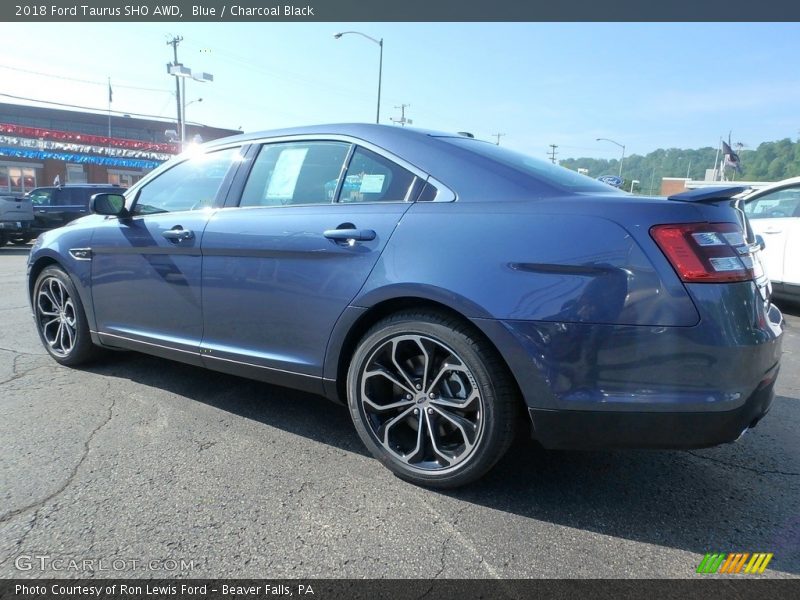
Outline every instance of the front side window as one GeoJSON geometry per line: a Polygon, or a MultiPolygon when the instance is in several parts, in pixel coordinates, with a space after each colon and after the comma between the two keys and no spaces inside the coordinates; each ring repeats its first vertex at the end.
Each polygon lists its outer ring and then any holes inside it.
{"type": "Polygon", "coordinates": [[[262,147],[256,159],[244,189],[240,206],[245,207],[261,206],[266,207],[292,205],[329,204],[333,202],[341,173],[350,145],[345,143],[333,142],[312,141],[268,144],[262,147]]]}
{"type": "Polygon", "coordinates": [[[212,207],[226,175],[235,159],[239,156],[240,148],[230,148],[193,157],[169,169],[148,183],[139,191],[133,211],[135,215],[194,210],[212,207]]]}
{"type": "Polygon", "coordinates": [[[389,160],[371,151],[358,147],[353,154],[342,187],[339,199],[341,203],[366,202],[381,202],[388,201],[401,202],[407,200],[415,180],[415,175],[389,160]]]}
{"type": "Polygon", "coordinates": [[[745,212],[749,219],[800,217],[800,187],[780,190],[762,196],[747,203],[745,207],[745,212]]]}

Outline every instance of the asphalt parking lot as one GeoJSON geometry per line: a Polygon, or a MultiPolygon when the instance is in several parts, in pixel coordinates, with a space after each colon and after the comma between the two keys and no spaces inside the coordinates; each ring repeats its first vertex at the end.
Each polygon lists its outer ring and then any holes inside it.
{"type": "Polygon", "coordinates": [[[800,308],[784,307],[788,326],[776,399],[769,415],[737,444],[697,451],[547,452],[521,441],[486,479],[469,488],[444,494],[415,487],[398,480],[365,453],[344,409],[318,397],[131,353],[114,353],[105,362],[81,371],[60,367],[44,353],[34,329],[25,293],[26,248],[3,247],[0,258],[0,577],[286,577],[513,578],[546,577],[692,577],[705,552],[774,552],[766,577],[800,577],[800,308]]]}

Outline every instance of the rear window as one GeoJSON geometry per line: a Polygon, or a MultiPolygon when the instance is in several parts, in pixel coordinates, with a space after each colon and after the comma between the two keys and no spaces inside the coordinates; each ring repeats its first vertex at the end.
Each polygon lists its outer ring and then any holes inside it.
{"type": "Polygon", "coordinates": [[[499,163],[535,178],[540,181],[571,192],[620,193],[620,191],[586,176],[577,173],[566,168],[555,165],[550,162],[504,148],[491,143],[469,138],[451,137],[441,137],[442,140],[499,163]]]}

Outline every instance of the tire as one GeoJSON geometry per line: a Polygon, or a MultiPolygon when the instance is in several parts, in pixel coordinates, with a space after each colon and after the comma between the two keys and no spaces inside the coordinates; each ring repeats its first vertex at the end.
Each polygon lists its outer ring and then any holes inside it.
{"type": "Polygon", "coordinates": [[[0,247],[4,247],[7,242],[7,239],[5,234],[4,233],[0,233],[0,247]]]}
{"type": "Polygon", "coordinates": [[[27,244],[31,241],[32,237],[28,236],[21,236],[10,240],[12,244],[17,245],[23,245],[27,244]]]}
{"type": "Polygon", "coordinates": [[[349,366],[347,381],[348,405],[358,434],[371,453],[398,477],[418,485],[439,488],[453,488],[473,482],[488,472],[505,453],[514,439],[519,403],[517,389],[505,364],[495,350],[469,325],[449,315],[432,311],[409,311],[394,314],[375,324],[360,341],[349,366]]]}
{"type": "Polygon", "coordinates": [[[75,366],[88,362],[97,356],[98,348],[92,343],[84,308],[76,289],[66,272],[57,266],[51,265],[42,270],[35,283],[33,297],[34,316],[38,333],[45,348],[52,358],[62,365],[75,366]]]}

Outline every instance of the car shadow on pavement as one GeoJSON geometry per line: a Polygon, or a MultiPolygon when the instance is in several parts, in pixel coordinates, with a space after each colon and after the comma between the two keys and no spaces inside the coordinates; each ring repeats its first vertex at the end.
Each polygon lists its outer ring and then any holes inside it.
{"type": "Polygon", "coordinates": [[[760,425],[738,442],[710,449],[686,451],[644,450],[605,451],[546,451],[531,441],[518,440],[509,453],[485,478],[472,486],[446,495],[476,504],[542,521],[616,537],[703,554],[707,552],[771,552],[775,554],[771,568],[800,575],[800,472],[796,455],[797,445],[781,450],[794,460],[770,460],[777,451],[775,435],[768,428],[770,419],[779,419],[776,413],[797,411],[800,399],[775,397],[772,411],[760,425]]]}
{"type": "Polygon", "coordinates": [[[123,378],[183,396],[233,414],[348,451],[369,456],[357,436],[346,408],[320,396],[213,371],[177,362],[167,361],[134,352],[110,352],[98,363],[89,366],[86,370],[108,376],[123,378]]]}
{"type": "Polygon", "coordinates": [[[796,302],[792,302],[785,300],[777,301],[775,303],[784,314],[785,315],[790,315],[800,317],[800,301],[796,302]]]}
{"type": "MultiPolygon", "coordinates": [[[[521,434],[507,455],[485,478],[466,488],[443,492],[430,491],[464,502],[559,525],[660,546],[667,546],[701,554],[708,552],[775,552],[772,568],[800,575],[800,473],[792,471],[798,463],[764,467],[760,458],[773,455],[775,442],[771,435],[759,435],[762,424],[738,444],[697,451],[607,451],[585,452],[546,451],[521,434]]],[[[120,377],[162,389],[252,420],[344,450],[368,456],[353,427],[347,409],[320,397],[174,362],[165,370],[163,360],[132,353],[112,353],[106,361],[88,370],[108,376],[120,377]]],[[[776,397],[772,413],[797,409],[797,398],[776,397]]]]}

